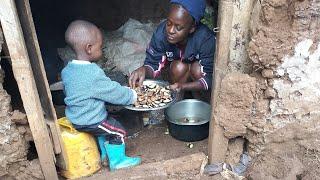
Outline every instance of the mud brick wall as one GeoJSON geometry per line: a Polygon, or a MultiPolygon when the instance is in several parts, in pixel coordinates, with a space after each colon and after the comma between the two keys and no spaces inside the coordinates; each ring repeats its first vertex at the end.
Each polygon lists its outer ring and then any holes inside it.
{"type": "Polygon", "coordinates": [[[266,0],[262,2],[258,28],[250,44],[249,54],[255,66],[262,77],[260,81],[264,88],[264,93],[259,96],[269,100],[268,111],[265,119],[268,126],[273,127],[263,133],[264,141],[261,153],[252,166],[249,175],[254,179],[275,177],[277,179],[295,179],[297,176],[303,179],[315,179],[319,178],[320,156],[320,141],[319,143],[320,127],[319,119],[320,113],[320,77],[320,1],[312,0],[293,0],[289,1],[277,0],[266,0]]]}
{"type": "Polygon", "coordinates": [[[251,39],[249,44],[248,53],[252,66],[253,71],[250,75],[232,72],[223,79],[220,93],[218,106],[215,110],[221,125],[225,130],[225,134],[228,138],[245,137],[248,141],[248,152],[254,158],[247,175],[252,179],[294,179],[298,178],[305,179],[317,179],[320,172],[320,140],[320,124],[319,120],[320,114],[320,78],[320,1],[314,0],[264,0],[255,2],[251,20],[251,39]]]}

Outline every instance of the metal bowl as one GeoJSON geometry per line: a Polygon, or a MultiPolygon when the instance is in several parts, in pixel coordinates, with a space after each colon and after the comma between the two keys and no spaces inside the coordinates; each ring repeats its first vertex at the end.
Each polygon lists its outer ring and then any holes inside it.
{"type": "Polygon", "coordinates": [[[170,134],[176,139],[189,142],[202,140],[208,137],[209,129],[209,123],[211,116],[211,107],[208,103],[195,99],[187,99],[178,102],[172,105],[165,110],[165,115],[168,122],[168,126],[170,134]]]}
{"type": "MultiPolygon", "coordinates": [[[[164,106],[153,108],[133,107],[135,106],[131,105],[125,106],[126,109],[137,111],[150,111],[163,109],[168,107],[176,101],[177,93],[175,91],[171,91],[171,93],[172,101],[168,103],[164,106]]],[[[156,84],[158,84],[160,86],[165,87],[169,85],[169,83],[165,81],[155,80],[145,80],[143,83],[143,85],[156,84]]]]}

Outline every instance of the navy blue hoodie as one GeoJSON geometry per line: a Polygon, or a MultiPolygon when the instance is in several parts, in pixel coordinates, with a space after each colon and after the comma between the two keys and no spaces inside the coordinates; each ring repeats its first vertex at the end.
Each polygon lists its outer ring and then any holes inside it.
{"type": "Polygon", "coordinates": [[[154,71],[154,77],[158,76],[166,63],[175,60],[180,60],[186,63],[191,63],[197,60],[200,64],[203,77],[198,80],[203,86],[206,90],[210,89],[212,84],[213,66],[214,55],[215,49],[215,42],[216,40],[213,32],[206,26],[201,23],[197,25],[195,32],[189,35],[188,39],[187,44],[184,50],[179,48],[176,44],[170,44],[167,40],[166,29],[165,31],[167,21],[165,21],[160,24],[156,30],[153,35],[150,43],[146,51],[146,57],[144,65],[151,67],[154,71]]]}

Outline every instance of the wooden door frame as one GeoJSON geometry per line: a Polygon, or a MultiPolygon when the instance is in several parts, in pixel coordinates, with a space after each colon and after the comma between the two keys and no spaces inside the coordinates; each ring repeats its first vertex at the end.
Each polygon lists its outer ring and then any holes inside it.
{"type": "Polygon", "coordinates": [[[30,6],[28,0],[2,0],[0,6],[0,21],[9,52],[12,64],[12,68],[21,96],[37,151],[42,171],[46,180],[47,179],[53,180],[58,179],[56,167],[56,154],[60,154],[60,157],[64,160],[65,155],[59,127],[58,128],[56,113],[52,103],[52,99],[45,71],[33,21],[30,6]]]}
{"type": "Polygon", "coordinates": [[[212,111],[210,124],[209,129],[208,149],[208,153],[209,163],[213,164],[214,163],[224,162],[226,157],[229,139],[224,136],[224,129],[219,125],[219,121],[216,117],[215,109],[218,103],[218,98],[220,91],[221,86],[221,82],[227,73],[228,64],[229,60],[230,46],[232,26],[233,16],[233,10],[234,6],[233,4],[233,0],[219,0],[218,15],[218,23],[217,21],[218,29],[216,47],[214,62],[214,73],[211,104],[212,106],[212,111]]]}

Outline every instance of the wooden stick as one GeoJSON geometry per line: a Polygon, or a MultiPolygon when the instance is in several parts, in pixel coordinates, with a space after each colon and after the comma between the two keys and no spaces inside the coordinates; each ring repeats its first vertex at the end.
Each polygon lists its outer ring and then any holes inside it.
{"type": "Polygon", "coordinates": [[[228,139],[224,136],[223,132],[223,128],[219,125],[219,121],[215,115],[215,107],[217,107],[219,91],[220,91],[221,83],[222,80],[226,74],[229,59],[230,37],[232,29],[233,11],[233,0],[219,0],[218,23],[219,31],[217,37],[217,42],[215,55],[214,78],[214,87],[212,90],[212,100],[211,98],[212,106],[212,112],[210,125],[209,138],[208,151],[209,159],[209,163],[225,162],[225,160],[228,144],[228,139]]]}
{"type": "Polygon", "coordinates": [[[12,67],[15,78],[17,82],[25,110],[27,115],[30,127],[36,147],[40,162],[43,174],[46,179],[54,180],[58,178],[54,162],[55,160],[52,143],[49,134],[47,125],[44,118],[39,96],[31,66],[24,38],[14,0],[2,0],[0,7],[0,19],[6,41],[12,61],[12,67]]]}

